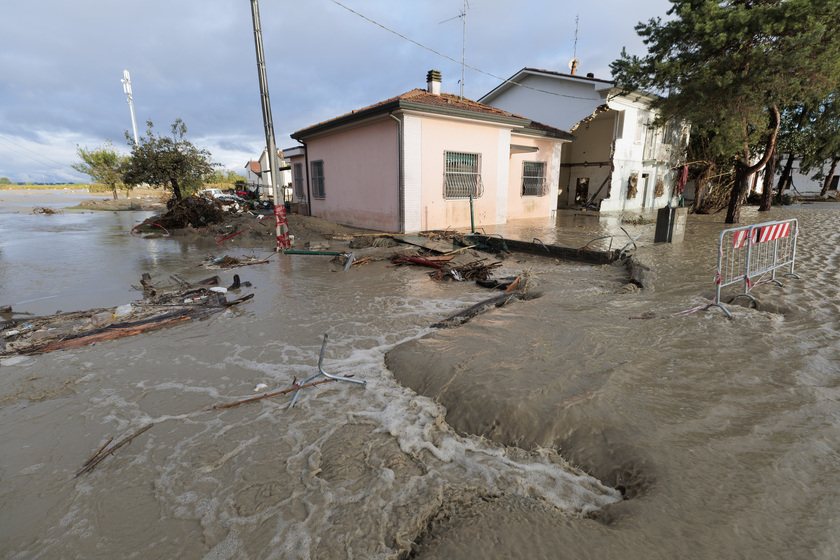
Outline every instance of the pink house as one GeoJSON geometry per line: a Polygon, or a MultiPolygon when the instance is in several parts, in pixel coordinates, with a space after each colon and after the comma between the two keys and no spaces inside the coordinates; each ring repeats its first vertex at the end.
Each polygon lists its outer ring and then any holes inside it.
{"type": "Polygon", "coordinates": [[[520,218],[549,217],[556,205],[561,159],[561,145],[575,138],[570,134],[490,106],[440,92],[440,72],[429,71],[427,90],[417,89],[291,134],[302,146],[284,151],[292,166],[293,202],[306,203],[311,215],[354,227],[397,233],[470,227],[472,218],[476,227],[503,223],[520,218]]]}

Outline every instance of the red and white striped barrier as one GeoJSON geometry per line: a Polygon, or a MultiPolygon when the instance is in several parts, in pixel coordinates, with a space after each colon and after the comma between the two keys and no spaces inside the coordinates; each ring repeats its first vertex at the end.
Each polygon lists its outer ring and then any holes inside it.
{"type": "Polygon", "coordinates": [[[763,243],[790,236],[789,235],[792,221],[787,221],[761,227],[757,226],[752,226],[735,232],[733,236],[733,247],[737,249],[745,246],[748,239],[752,239],[752,244],[763,243]]]}
{"type": "Polygon", "coordinates": [[[784,275],[799,278],[794,271],[798,222],[794,219],[781,221],[764,223],[724,230],[720,233],[718,265],[715,277],[716,293],[714,302],[706,307],[719,306],[731,319],[731,315],[721,302],[721,288],[733,284],[743,282],[743,292],[736,295],[730,301],[742,295],[756,301],[749,291],[756,286],[766,283],[773,283],[783,286],[776,278],[776,270],[786,267],[790,268],[784,275]]]}

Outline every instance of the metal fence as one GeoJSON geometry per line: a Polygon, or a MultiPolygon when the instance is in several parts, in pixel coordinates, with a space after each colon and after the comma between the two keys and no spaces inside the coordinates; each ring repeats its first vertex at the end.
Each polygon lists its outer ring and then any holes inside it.
{"type": "Polygon", "coordinates": [[[775,221],[721,231],[719,239],[719,251],[716,278],[716,295],[713,303],[708,306],[719,306],[730,319],[732,315],[721,302],[721,289],[730,285],[743,283],[743,291],[732,297],[729,302],[741,296],[756,300],[749,292],[753,288],[764,283],[773,283],[779,286],[783,285],[776,277],[776,271],[784,268],[788,269],[782,276],[800,277],[794,273],[797,237],[799,232],[797,219],[775,221]]]}

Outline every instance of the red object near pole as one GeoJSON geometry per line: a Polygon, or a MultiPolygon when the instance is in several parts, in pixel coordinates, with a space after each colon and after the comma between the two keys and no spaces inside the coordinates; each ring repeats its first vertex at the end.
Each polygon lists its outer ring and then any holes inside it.
{"type": "Polygon", "coordinates": [[[274,209],[275,222],[277,233],[277,250],[286,249],[290,248],[291,244],[289,234],[289,227],[286,219],[285,204],[275,204],[274,209]]]}

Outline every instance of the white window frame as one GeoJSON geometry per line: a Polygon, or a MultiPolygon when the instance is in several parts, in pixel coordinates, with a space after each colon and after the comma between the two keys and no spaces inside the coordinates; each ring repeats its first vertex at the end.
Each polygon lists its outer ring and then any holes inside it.
{"type": "Polygon", "coordinates": [[[521,196],[525,197],[527,196],[540,197],[548,195],[548,183],[546,175],[547,169],[547,163],[542,161],[523,161],[522,172],[522,183],[521,196]],[[538,174],[533,172],[538,169],[538,174]],[[532,167],[529,174],[529,167],[532,167]]]}
{"type": "Polygon", "coordinates": [[[616,116],[615,122],[614,139],[622,139],[624,135],[625,117],[625,110],[618,110],[616,116]]]}
{"type": "Polygon", "coordinates": [[[317,198],[321,199],[325,198],[325,181],[324,160],[315,160],[310,162],[310,169],[311,173],[312,193],[313,198],[317,198]]]}
{"type": "Polygon", "coordinates": [[[639,112],[637,116],[637,124],[635,132],[634,141],[635,144],[643,144],[645,141],[646,134],[649,122],[648,116],[643,112],[639,112]]]}

